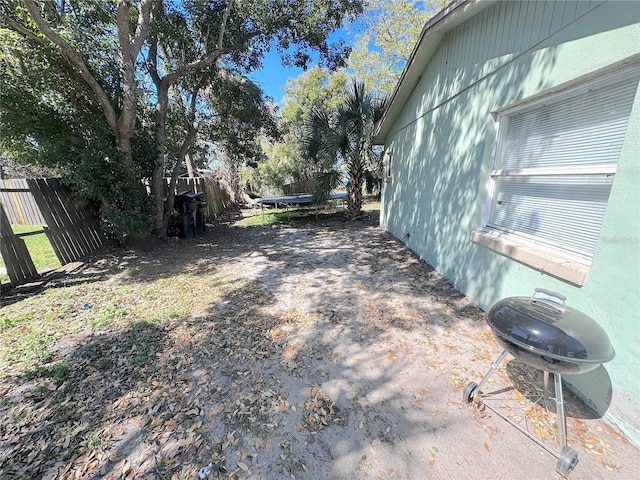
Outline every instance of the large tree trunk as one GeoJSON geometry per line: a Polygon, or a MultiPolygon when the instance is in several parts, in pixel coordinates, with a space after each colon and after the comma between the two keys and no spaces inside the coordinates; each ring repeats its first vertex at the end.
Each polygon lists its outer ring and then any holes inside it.
{"type": "MultiPolygon", "coordinates": [[[[157,153],[152,176],[151,191],[155,208],[155,222],[154,233],[156,237],[162,238],[166,237],[168,218],[173,207],[173,196],[171,184],[169,188],[169,195],[165,199],[165,183],[164,178],[166,167],[166,153],[167,139],[166,126],[169,101],[169,89],[180,79],[189,73],[203,69],[215,63],[224,52],[222,45],[226,25],[233,1],[229,1],[226,6],[216,48],[196,61],[178,66],[175,70],[161,78],[158,68],[158,61],[162,60],[165,66],[171,65],[171,59],[167,57],[167,51],[159,48],[159,39],[154,35],[150,40],[148,70],[156,87],[157,100],[156,107],[156,131],[157,153]],[[170,198],[170,207],[165,202],[170,198]]],[[[162,3],[156,3],[154,13],[159,17],[162,13],[162,3]]],[[[199,86],[194,93],[192,108],[192,113],[195,109],[195,97],[198,91],[199,86]]],[[[179,160],[175,168],[179,169],[184,157],[179,160]]],[[[191,144],[193,138],[187,141],[191,144]]],[[[191,127],[187,127],[189,132],[191,127]]]]}
{"type": "Polygon", "coordinates": [[[136,174],[135,170],[135,166],[133,158],[132,148],[131,141],[131,134],[125,131],[124,133],[117,132],[119,133],[116,137],[116,144],[118,152],[120,156],[119,161],[125,168],[128,174],[132,175],[136,174]]]}
{"type": "Polygon", "coordinates": [[[186,156],[185,154],[185,161],[189,178],[194,178],[195,176],[195,168],[192,161],[191,156],[187,154],[186,156]]]}
{"type": "Polygon", "coordinates": [[[358,152],[354,152],[352,161],[350,162],[349,175],[349,179],[347,195],[347,211],[346,213],[347,219],[351,220],[359,218],[362,216],[362,211],[363,197],[362,192],[364,176],[364,166],[361,158],[358,152]]]}
{"type": "Polygon", "coordinates": [[[177,181],[182,163],[188,156],[188,152],[196,136],[197,130],[193,122],[189,126],[187,135],[181,146],[176,163],[173,169],[169,185],[164,214],[163,225],[163,236],[166,236],[168,226],[169,226],[170,217],[175,205],[175,189],[177,181]]]}
{"type": "Polygon", "coordinates": [[[152,177],[151,188],[151,192],[155,208],[155,225],[154,232],[156,237],[163,238],[166,236],[165,207],[165,182],[164,177],[165,173],[166,149],[167,138],[166,129],[166,123],[168,107],[168,96],[169,84],[164,79],[156,85],[158,98],[156,106],[156,134],[157,152],[152,177]]]}

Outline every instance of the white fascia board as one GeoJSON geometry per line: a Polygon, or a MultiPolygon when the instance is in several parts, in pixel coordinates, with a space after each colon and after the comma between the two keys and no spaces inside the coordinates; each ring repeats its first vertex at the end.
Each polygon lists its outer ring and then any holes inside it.
{"type": "Polygon", "coordinates": [[[449,31],[476,15],[498,0],[455,0],[428,20],[424,27],[408,61],[395,88],[388,105],[376,130],[374,137],[374,144],[384,144],[392,125],[413,92],[431,58],[436,50],[442,37],[449,31]]]}

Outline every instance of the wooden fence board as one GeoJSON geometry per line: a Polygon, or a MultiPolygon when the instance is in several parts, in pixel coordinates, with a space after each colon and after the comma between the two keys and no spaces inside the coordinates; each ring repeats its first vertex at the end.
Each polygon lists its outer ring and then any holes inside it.
{"type": "Polygon", "coordinates": [[[5,209],[5,213],[8,218],[10,223],[16,225],[42,225],[44,220],[30,191],[25,179],[7,179],[5,180],[0,180],[0,203],[2,203],[5,209]]]}
{"type": "Polygon", "coordinates": [[[302,181],[294,182],[283,186],[283,191],[285,195],[289,194],[306,193],[313,193],[315,189],[316,185],[316,180],[312,179],[308,179],[302,181]]]}
{"type": "Polygon", "coordinates": [[[0,204],[0,253],[3,259],[12,285],[14,286],[32,281],[39,276],[24,241],[13,233],[9,220],[1,203],[0,204]]]}
{"type": "MultiPolygon", "coordinates": [[[[185,191],[198,192],[203,192],[207,203],[207,213],[210,218],[215,218],[222,214],[225,208],[229,206],[231,202],[230,196],[226,190],[220,187],[219,182],[215,179],[202,177],[186,178],[182,177],[177,179],[175,193],[177,194],[185,191]]],[[[166,177],[167,188],[169,183],[170,179],[166,177]]]]}
{"type": "Polygon", "coordinates": [[[229,193],[225,190],[221,188],[218,182],[212,179],[208,179],[205,183],[204,189],[207,200],[208,212],[211,218],[215,218],[223,214],[224,210],[231,204],[231,199],[229,193]]]}
{"type": "Polygon", "coordinates": [[[34,179],[30,184],[34,197],[40,208],[46,221],[47,226],[45,232],[58,258],[63,265],[70,262],[78,254],[74,250],[72,245],[68,242],[63,233],[65,225],[64,219],[60,215],[58,201],[57,197],[52,196],[45,182],[34,179]]]}
{"type": "Polygon", "coordinates": [[[0,251],[13,286],[31,282],[39,277],[24,241],[12,232],[11,223],[43,225],[43,229],[58,259],[62,265],[70,264],[92,253],[104,245],[107,241],[97,219],[92,214],[88,208],[77,205],[69,190],[56,179],[13,179],[0,182],[0,251]],[[4,206],[12,212],[11,216],[6,212],[4,206]]]}
{"type": "Polygon", "coordinates": [[[73,198],[67,188],[62,185],[58,179],[28,179],[27,183],[42,214],[45,219],[46,226],[45,231],[55,253],[62,265],[75,261],[93,252],[102,246],[107,241],[96,220],[86,209],[76,208],[73,198]]]}

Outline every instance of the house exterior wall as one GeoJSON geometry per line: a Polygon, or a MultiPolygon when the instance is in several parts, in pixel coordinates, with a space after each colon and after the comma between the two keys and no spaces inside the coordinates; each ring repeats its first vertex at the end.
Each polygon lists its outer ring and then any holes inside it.
{"type": "Polygon", "coordinates": [[[567,295],[567,303],[595,319],[608,333],[616,351],[616,359],[593,372],[568,379],[574,387],[636,444],[640,445],[640,383],[637,378],[640,350],[640,92],[636,92],[632,114],[593,261],[582,288],[544,274],[470,241],[470,232],[481,227],[486,186],[495,134],[495,111],[538,94],[560,88],[572,82],[638,59],[640,52],[640,6],[635,2],[498,2],[445,34],[404,108],[386,136],[385,147],[392,157],[390,180],[383,186],[381,224],[486,310],[503,297],[529,295],[539,286],[567,295]]]}

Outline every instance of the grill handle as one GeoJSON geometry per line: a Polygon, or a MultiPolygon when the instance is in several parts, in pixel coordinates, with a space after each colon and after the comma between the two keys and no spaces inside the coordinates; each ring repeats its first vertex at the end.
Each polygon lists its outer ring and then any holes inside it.
{"type": "Polygon", "coordinates": [[[567,309],[565,302],[567,297],[557,292],[542,288],[536,288],[534,293],[531,297],[531,301],[534,302],[542,303],[559,311],[563,312],[567,309]],[[557,302],[553,300],[546,298],[535,298],[538,293],[542,294],[559,299],[562,303],[557,302]]]}

